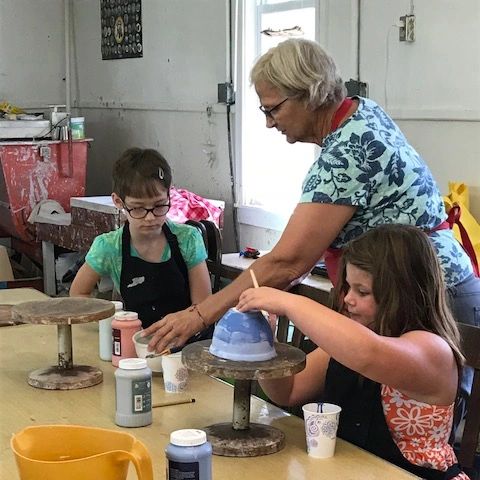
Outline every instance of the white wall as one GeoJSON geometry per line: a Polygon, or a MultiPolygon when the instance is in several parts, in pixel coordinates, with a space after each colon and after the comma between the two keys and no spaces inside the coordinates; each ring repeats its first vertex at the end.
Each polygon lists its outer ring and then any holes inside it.
{"type": "MultiPolygon", "coordinates": [[[[369,95],[389,112],[429,166],[443,194],[448,193],[448,180],[464,182],[470,186],[472,212],[480,221],[480,81],[480,2],[476,0],[463,0],[459,3],[448,0],[417,0],[413,1],[416,18],[416,41],[409,44],[398,41],[398,29],[399,17],[410,12],[411,0],[362,0],[360,12],[361,23],[360,36],[360,78],[369,84],[369,95]]],[[[343,78],[348,79],[356,75],[356,0],[320,0],[322,4],[319,37],[321,42],[334,57],[341,69],[343,78]]],[[[271,248],[279,236],[279,232],[242,225],[242,244],[254,245],[261,249],[271,248]]]]}
{"type": "Polygon", "coordinates": [[[226,5],[225,0],[177,0],[173,1],[143,0],[142,7],[144,58],[102,61],[100,49],[100,12],[98,0],[82,0],[74,3],[74,19],[75,41],[74,55],[78,79],[74,89],[74,103],[86,118],[86,133],[94,138],[89,157],[87,180],[87,194],[109,194],[111,186],[110,173],[112,164],[124,149],[131,146],[152,147],[162,152],[173,167],[175,185],[189,189],[205,197],[225,200],[227,204],[225,232],[227,249],[231,243],[231,196],[225,107],[217,104],[217,84],[226,81],[227,42],[226,5]],[[209,106],[214,108],[211,117],[206,113],[209,106]]]}
{"type": "Polygon", "coordinates": [[[480,220],[480,97],[477,93],[480,88],[480,2],[476,0],[464,0],[457,2],[442,0],[414,1],[416,20],[416,42],[409,44],[398,41],[398,28],[391,25],[398,23],[399,16],[409,13],[411,0],[388,1],[380,0],[367,0],[362,2],[361,55],[360,68],[362,79],[370,84],[370,96],[387,109],[428,164],[443,194],[448,191],[448,180],[465,181],[471,188],[471,210],[480,220]]]}
{"type": "MultiPolygon", "coordinates": [[[[102,61],[100,50],[100,9],[98,0],[74,0],[73,5],[73,38],[72,91],[75,103],[86,118],[86,134],[94,138],[89,154],[87,194],[109,194],[111,165],[122,150],[132,145],[159,148],[173,166],[175,183],[205,196],[225,200],[228,206],[225,233],[227,250],[233,247],[231,221],[231,199],[225,107],[216,104],[217,84],[227,81],[227,0],[143,0],[144,58],[102,61]],[[213,115],[209,118],[206,109],[213,104],[213,115]]],[[[369,83],[371,97],[387,108],[432,169],[442,191],[446,192],[448,179],[464,181],[472,187],[472,210],[480,219],[480,95],[480,1],[416,0],[417,40],[412,45],[398,42],[397,18],[409,11],[411,0],[362,0],[361,5],[361,46],[360,67],[361,79],[369,83]]],[[[33,106],[64,102],[64,0],[0,0],[0,97],[20,105],[33,106]]],[[[337,60],[345,79],[356,76],[356,0],[326,0],[321,3],[320,39],[337,60]]],[[[241,225],[241,245],[251,244],[260,248],[271,248],[278,237],[279,232],[241,225]]]]}
{"type": "Polygon", "coordinates": [[[52,104],[65,104],[65,84],[64,13],[63,0],[0,0],[0,100],[6,100],[15,105],[27,107],[37,107],[52,104]]]}

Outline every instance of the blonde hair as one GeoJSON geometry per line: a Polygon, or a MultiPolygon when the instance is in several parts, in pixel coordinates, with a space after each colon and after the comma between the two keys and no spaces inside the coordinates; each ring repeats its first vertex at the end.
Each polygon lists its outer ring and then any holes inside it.
{"type": "Polygon", "coordinates": [[[322,48],[319,44],[313,41],[302,39],[289,39],[270,49],[257,60],[251,71],[250,78],[251,83],[255,85],[260,81],[265,81],[277,88],[287,97],[302,99],[313,109],[342,102],[346,95],[346,89],[335,62],[322,48]]]}

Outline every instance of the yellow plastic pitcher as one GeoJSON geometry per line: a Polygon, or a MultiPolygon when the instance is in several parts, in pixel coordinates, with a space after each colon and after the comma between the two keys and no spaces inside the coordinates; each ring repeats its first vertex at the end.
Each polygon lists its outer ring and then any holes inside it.
{"type": "Polygon", "coordinates": [[[11,447],[14,452],[21,480],[83,480],[87,479],[120,480],[126,479],[129,461],[133,462],[139,480],[153,480],[153,472],[151,458],[144,444],[128,433],[112,430],[72,425],[45,425],[25,428],[13,436],[11,440],[11,447]]]}

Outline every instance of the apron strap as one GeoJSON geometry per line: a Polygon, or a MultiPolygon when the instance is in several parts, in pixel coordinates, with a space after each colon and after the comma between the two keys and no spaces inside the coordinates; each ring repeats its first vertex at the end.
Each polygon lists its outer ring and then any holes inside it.
{"type": "Polygon", "coordinates": [[[330,131],[331,132],[332,132],[337,129],[341,121],[348,111],[353,103],[352,99],[348,97],[346,97],[340,105],[336,111],[332,120],[330,131]]]}
{"type": "Polygon", "coordinates": [[[461,243],[465,251],[470,259],[475,276],[479,278],[480,274],[476,253],[467,231],[460,220],[461,214],[461,209],[458,204],[454,204],[450,209],[446,220],[437,226],[427,232],[428,233],[445,229],[453,229],[453,225],[457,225],[459,229],[461,238],[461,243]]]}
{"type": "Polygon", "coordinates": [[[324,256],[324,260],[327,271],[328,277],[335,287],[338,279],[338,271],[339,263],[342,253],[342,248],[337,248],[329,247],[325,252],[324,256]]]}
{"type": "Polygon", "coordinates": [[[184,277],[188,291],[190,291],[189,283],[188,270],[187,266],[181,253],[180,249],[176,235],[173,234],[168,226],[165,221],[163,225],[162,229],[166,237],[171,250],[171,255],[175,263],[184,277]]]}

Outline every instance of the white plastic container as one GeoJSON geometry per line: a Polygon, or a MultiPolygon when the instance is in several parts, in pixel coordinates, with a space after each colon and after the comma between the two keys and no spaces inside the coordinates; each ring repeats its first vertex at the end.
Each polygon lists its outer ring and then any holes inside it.
{"type": "MultiPolygon", "coordinates": [[[[114,315],[106,319],[98,321],[99,327],[99,355],[102,360],[107,361],[112,361],[112,346],[113,342],[112,337],[112,321],[115,314],[114,315]]],[[[115,308],[115,313],[123,310],[123,303],[119,301],[113,301],[115,308]]]]}
{"type": "Polygon", "coordinates": [[[50,120],[1,120],[0,122],[0,139],[25,138],[40,137],[48,134],[50,129],[50,120]]]}
{"type": "Polygon", "coordinates": [[[83,117],[72,117],[70,120],[71,135],[73,140],[77,140],[84,139],[85,137],[85,128],[84,130],[85,118],[83,117]]]}

